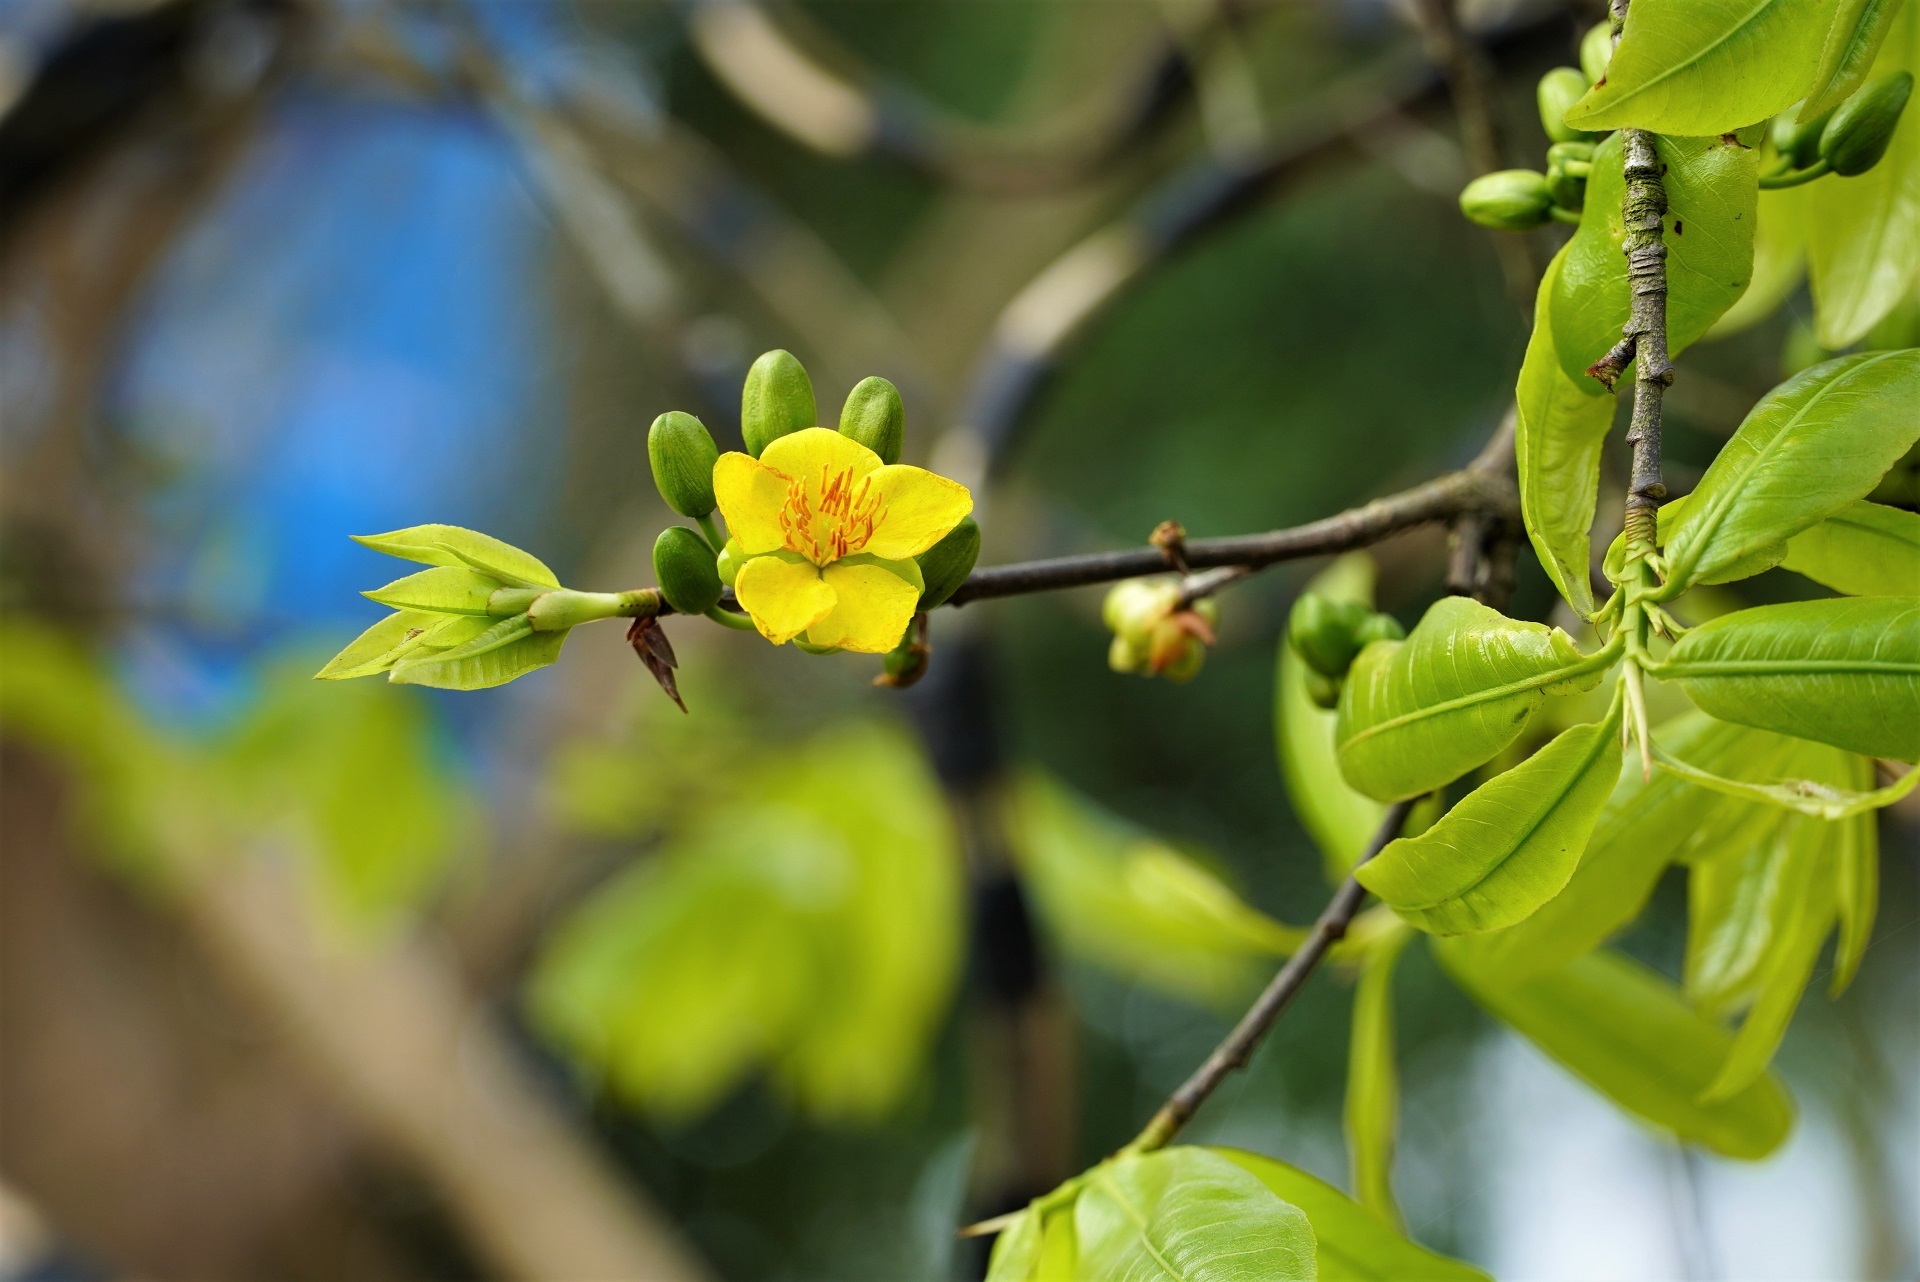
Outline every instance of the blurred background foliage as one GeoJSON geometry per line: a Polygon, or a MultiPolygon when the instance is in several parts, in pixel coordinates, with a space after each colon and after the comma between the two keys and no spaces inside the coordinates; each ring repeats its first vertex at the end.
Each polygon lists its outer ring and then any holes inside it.
{"type": "MultiPolygon", "coordinates": [[[[372,683],[317,687],[304,674],[378,612],[353,596],[385,567],[345,537],[432,520],[474,525],[532,549],[581,586],[638,586],[660,524],[641,437],[656,412],[686,407],[729,440],[746,363],[773,345],[806,359],[827,406],[870,372],[899,382],[910,408],[907,456],[975,483],[990,562],[1139,542],[1163,518],[1206,536],[1303,522],[1466,461],[1505,408],[1525,333],[1492,244],[1453,205],[1468,169],[1412,7],[1372,1],[810,0],[788,4],[323,0],[14,0],[0,9],[0,693],[6,832],[0,874],[0,1274],[41,1276],[938,1278],[977,1275],[983,1257],[952,1226],[1011,1206],[1120,1145],[1207,1050],[1327,893],[1322,857],[1284,800],[1275,748],[1276,637],[1310,565],[1270,572],[1232,593],[1206,673],[1182,688],[1109,673],[1096,590],[970,608],[937,619],[933,677],[907,696],[870,688],[870,666],[675,621],[688,717],[663,700],[616,635],[581,634],[558,666],[502,690],[454,697],[372,683]]],[[[1795,1144],[1757,1170],[1680,1155],[1638,1131],[1469,1006],[1415,947],[1400,966],[1401,1202],[1415,1237],[1518,1278],[1910,1276],[1915,1258],[1915,810],[1888,811],[1882,936],[1842,1001],[1808,1001],[1782,1057],[1803,1114],[1795,1144]]],[[[1196,1139],[1271,1152],[1338,1182],[1349,977],[1335,968],[1194,1128],[1196,1139]]],[[[1764,388],[1817,355],[1800,297],[1775,318],[1690,354],[1669,402],[1669,472],[1685,486],[1764,388]]],[[[1533,81],[1572,52],[1598,5],[1467,3],[1513,164],[1540,152],[1533,81]]],[[[1446,549],[1430,530],[1379,547],[1377,602],[1409,623],[1439,590],[1446,549]]],[[[1625,947],[1677,975],[1686,909],[1672,878],[1625,947]]],[[[1554,597],[1527,560],[1512,613],[1545,618],[1554,597]]],[[[1752,600],[1807,591],[1778,572],[1740,585],[1752,600]]]]}

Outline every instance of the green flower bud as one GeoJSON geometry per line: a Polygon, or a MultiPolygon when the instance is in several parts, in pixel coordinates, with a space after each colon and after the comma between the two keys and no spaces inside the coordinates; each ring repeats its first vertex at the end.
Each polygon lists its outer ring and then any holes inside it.
{"type": "Polygon", "coordinates": [[[1549,189],[1556,207],[1577,212],[1583,208],[1588,175],[1591,167],[1592,144],[1581,142],[1554,143],[1549,149],[1547,179],[1549,189]]]}
{"type": "Polygon", "coordinates": [[[1550,220],[1553,198],[1545,175],[1531,170],[1507,170],[1488,174],[1474,180],[1461,192],[1460,205],[1465,216],[1479,225],[1498,230],[1523,231],[1540,226],[1550,220]]]}
{"type": "Polygon", "coordinates": [[[713,469],[718,457],[718,450],[710,434],[698,418],[680,411],[669,411],[656,418],[648,431],[647,450],[656,485],[669,506],[682,515],[697,519],[709,515],[716,507],[712,481],[713,469]]]}
{"type": "Polygon", "coordinates": [[[1536,96],[1541,122],[1549,140],[1557,143],[1589,140],[1597,136],[1564,123],[1566,114],[1587,92],[1588,80],[1577,68],[1563,66],[1550,69],[1538,82],[1536,96]]]}
{"type": "Polygon", "coordinates": [[[1337,707],[1343,682],[1340,678],[1331,677],[1309,668],[1304,673],[1306,691],[1312,701],[1322,709],[1331,710],[1337,707]]]}
{"type": "Polygon", "coordinates": [[[904,406],[896,387],[883,377],[874,376],[864,379],[853,388],[843,405],[838,428],[840,433],[868,447],[886,464],[897,464],[900,459],[904,440],[905,418],[904,406]]]}
{"type": "Polygon", "coordinates": [[[1589,84],[1598,84],[1604,77],[1613,53],[1613,43],[1610,22],[1602,21],[1591,28],[1582,39],[1579,52],[1579,58],[1582,72],[1589,84]]]}
{"type": "Polygon", "coordinates": [[[1139,671],[1146,663],[1146,647],[1126,635],[1116,633],[1109,644],[1108,663],[1111,670],[1117,673],[1133,673],[1139,671]]]}
{"type": "Polygon", "coordinates": [[[739,569],[745,559],[736,540],[729,538],[722,548],[717,558],[716,569],[720,581],[728,588],[733,588],[739,569]]]}
{"type": "Polygon", "coordinates": [[[1358,649],[1362,650],[1375,640],[1403,640],[1407,634],[1404,628],[1392,615],[1381,613],[1371,613],[1355,630],[1353,636],[1358,649]]]}
{"type": "Polygon", "coordinates": [[[1181,641],[1182,648],[1162,666],[1157,669],[1157,675],[1178,684],[1184,684],[1198,675],[1206,659],[1207,647],[1199,641],[1183,633],[1181,641]]]}
{"type": "Polygon", "coordinates": [[[1819,154],[1840,176],[1858,176],[1877,164],[1886,151],[1913,89],[1914,76],[1910,72],[1902,71],[1869,83],[1836,108],[1820,137],[1819,154]]]}
{"type": "Polygon", "coordinates": [[[975,564],[980,548],[980,532],[977,524],[970,516],[965,518],[929,550],[915,558],[920,567],[925,586],[918,609],[928,610],[943,604],[965,581],[975,564]]]}
{"type": "Polygon", "coordinates": [[[653,550],[654,571],[658,585],[669,603],[679,612],[690,615],[703,615],[718,603],[721,593],[721,581],[717,571],[715,555],[699,535],[683,526],[670,526],[660,533],[653,550]]]}
{"type": "Polygon", "coordinates": [[[818,424],[814,395],[808,375],[797,358],[784,350],[776,349],[763,354],[755,361],[747,374],[742,391],[741,429],[747,452],[757,458],[772,441],[780,437],[818,424]]]}
{"type": "Polygon", "coordinates": [[[1807,122],[1799,121],[1800,103],[1775,117],[1769,134],[1776,150],[1795,170],[1810,167],[1818,159],[1821,135],[1834,112],[1830,111],[1807,122]]]}
{"type": "Polygon", "coordinates": [[[1328,677],[1343,677],[1362,645],[1356,635],[1372,614],[1363,603],[1352,601],[1335,601],[1308,591],[1299,598],[1289,616],[1288,635],[1290,644],[1312,670],[1328,677]]]}

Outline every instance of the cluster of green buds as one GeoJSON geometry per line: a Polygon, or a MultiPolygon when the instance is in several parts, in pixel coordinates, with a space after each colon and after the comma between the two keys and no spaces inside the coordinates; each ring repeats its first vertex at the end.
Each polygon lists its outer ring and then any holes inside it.
{"type": "Polygon", "coordinates": [[[1103,604],[1102,618],[1113,634],[1107,661],[1112,671],[1162,677],[1181,683],[1191,680],[1203,667],[1208,647],[1214,644],[1219,607],[1210,597],[1183,603],[1184,580],[1180,575],[1122,581],[1110,590],[1103,604]]]}
{"type": "Polygon", "coordinates": [[[1404,639],[1405,630],[1393,616],[1374,611],[1359,601],[1334,600],[1310,591],[1300,596],[1289,617],[1288,642],[1306,665],[1307,691],[1316,704],[1326,709],[1336,706],[1345,677],[1360,651],[1372,641],[1404,639]]]}
{"type": "Polygon", "coordinates": [[[1843,177],[1859,176],[1874,167],[1886,152],[1913,90],[1914,76],[1905,70],[1869,82],[1834,108],[1802,122],[1798,105],[1775,118],[1768,137],[1776,158],[1761,174],[1760,187],[1770,189],[1796,186],[1831,173],[1843,177]]]}
{"type": "Polygon", "coordinates": [[[1581,45],[1581,67],[1561,66],[1547,71],[1538,82],[1536,98],[1541,122],[1549,140],[1545,172],[1523,169],[1497,171],[1473,180],[1460,194],[1461,209],[1471,221],[1498,231],[1528,231],[1555,220],[1577,224],[1583,205],[1595,144],[1603,135],[1575,129],[1564,122],[1567,112],[1603,74],[1611,55],[1610,27],[1604,22],[1590,30],[1581,45]]]}

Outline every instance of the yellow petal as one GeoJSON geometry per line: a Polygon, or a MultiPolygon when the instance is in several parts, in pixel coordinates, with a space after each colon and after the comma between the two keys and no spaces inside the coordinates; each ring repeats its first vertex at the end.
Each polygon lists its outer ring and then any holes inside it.
{"type": "Polygon", "coordinates": [[[780,473],[743,453],[729,452],[720,456],[714,465],[713,480],[716,503],[726,522],[730,537],[739,542],[743,554],[752,556],[782,548],[785,538],[779,524],[779,515],[787,494],[788,482],[780,473]]]}
{"type": "Polygon", "coordinates": [[[881,460],[872,450],[833,430],[817,427],[793,432],[770,443],[761,454],[761,462],[793,479],[819,482],[824,471],[833,474],[850,468],[854,482],[882,468],[881,460]]]}
{"type": "Polygon", "coordinates": [[[920,593],[913,585],[879,565],[846,563],[829,565],[821,574],[837,599],[830,613],[809,628],[808,640],[815,645],[829,645],[863,653],[884,653],[895,648],[912,618],[920,593]]]}
{"type": "Polygon", "coordinates": [[[774,556],[758,556],[747,561],[736,576],[735,593],[761,634],[775,644],[782,644],[827,617],[835,609],[836,593],[811,563],[774,556]]]}
{"type": "Polygon", "coordinates": [[[971,495],[964,485],[920,468],[903,465],[888,465],[873,473],[872,487],[886,505],[885,514],[875,532],[861,550],[881,558],[897,560],[913,557],[927,551],[972,511],[971,495]]]}

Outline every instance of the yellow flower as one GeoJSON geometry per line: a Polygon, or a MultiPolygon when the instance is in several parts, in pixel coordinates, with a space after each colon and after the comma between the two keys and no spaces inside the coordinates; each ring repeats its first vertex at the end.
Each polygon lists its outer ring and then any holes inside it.
{"type": "Polygon", "coordinates": [[[734,582],[736,596],[760,632],[777,645],[804,634],[810,644],[881,654],[894,649],[912,618],[923,586],[916,556],[927,551],[971,512],[972,500],[965,486],[920,468],[885,464],[872,450],[834,431],[814,426],[770,442],[758,460],[737,451],[721,455],[713,469],[714,495],[744,561],[734,582]]]}

